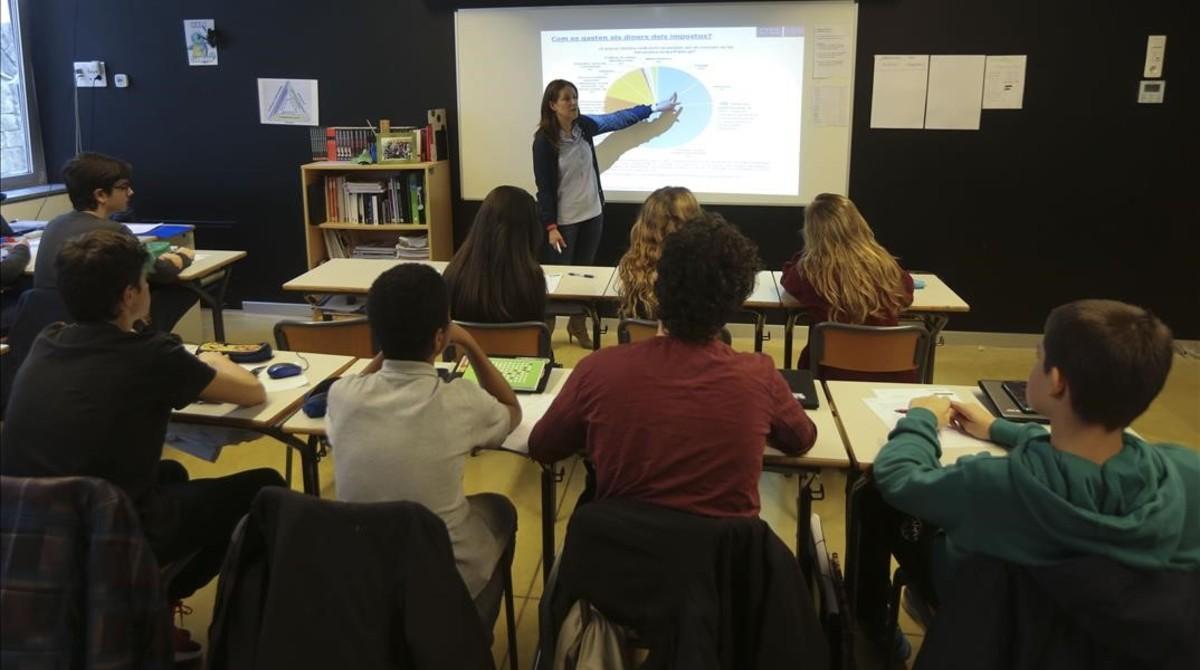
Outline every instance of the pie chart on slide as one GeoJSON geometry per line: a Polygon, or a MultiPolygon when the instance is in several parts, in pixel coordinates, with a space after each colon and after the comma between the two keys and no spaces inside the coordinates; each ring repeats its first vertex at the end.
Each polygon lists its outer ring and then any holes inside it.
{"type": "Polygon", "coordinates": [[[614,81],[606,93],[604,108],[607,113],[637,105],[651,105],[676,93],[682,109],[677,121],[667,132],[647,142],[647,147],[668,148],[685,144],[702,133],[709,123],[712,113],[712,100],[706,87],[694,76],[677,68],[662,66],[650,66],[627,72],[614,81]]]}

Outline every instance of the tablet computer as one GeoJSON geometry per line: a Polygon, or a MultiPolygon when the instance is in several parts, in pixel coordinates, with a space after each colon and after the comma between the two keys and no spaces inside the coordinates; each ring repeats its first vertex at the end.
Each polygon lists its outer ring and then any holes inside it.
{"type": "MultiPolygon", "coordinates": [[[[540,393],[545,391],[553,361],[547,358],[488,356],[490,360],[517,393],[540,393]]],[[[459,362],[455,370],[456,375],[477,383],[478,379],[468,358],[464,356],[459,362]]]]}

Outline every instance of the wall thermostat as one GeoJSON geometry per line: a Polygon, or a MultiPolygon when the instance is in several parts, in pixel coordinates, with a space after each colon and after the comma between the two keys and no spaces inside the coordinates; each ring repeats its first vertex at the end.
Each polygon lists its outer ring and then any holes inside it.
{"type": "Polygon", "coordinates": [[[1165,80],[1141,80],[1137,102],[1143,104],[1160,104],[1164,101],[1165,80]]]}

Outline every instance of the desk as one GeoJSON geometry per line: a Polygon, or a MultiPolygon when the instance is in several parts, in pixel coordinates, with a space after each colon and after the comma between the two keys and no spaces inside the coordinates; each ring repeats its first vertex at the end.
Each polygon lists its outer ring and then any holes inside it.
{"type": "MultiPolygon", "coordinates": [[[[985,408],[982,391],[976,386],[926,385],[868,382],[830,381],[826,385],[835,410],[845,431],[846,445],[858,468],[865,469],[871,465],[887,441],[888,428],[863,401],[878,389],[890,388],[911,389],[924,387],[949,389],[964,399],[973,399],[985,408]]],[[[963,455],[985,451],[999,456],[1008,453],[1002,447],[979,440],[977,449],[962,449],[944,450],[941,461],[945,465],[951,464],[963,455]]]]}
{"type": "MultiPolygon", "coordinates": [[[[957,294],[937,275],[920,273],[912,275],[915,280],[925,281],[924,288],[914,290],[914,301],[902,317],[914,317],[921,321],[930,333],[930,345],[928,355],[928,374],[924,382],[931,383],[937,343],[940,333],[948,322],[949,314],[970,312],[970,305],[957,294]]],[[[780,305],[789,312],[785,326],[784,359],[785,368],[791,368],[794,326],[804,312],[796,299],[782,287],[782,272],[776,271],[771,273],[779,289],[780,305]]]]}
{"type": "MultiPolygon", "coordinates": [[[[247,252],[240,250],[212,250],[196,249],[193,264],[182,270],[178,276],[179,284],[196,295],[205,306],[209,307],[212,313],[215,341],[225,342],[225,335],[223,319],[223,302],[232,274],[232,265],[247,256],[247,252]]],[[[31,257],[24,274],[32,275],[35,267],[38,245],[30,244],[31,257]]]]}
{"type": "MultiPolygon", "coordinates": [[[[219,425],[247,429],[273,437],[301,452],[304,489],[307,494],[319,495],[319,484],[317,470],[317,455],[310,445],[284,432],[280,427],[302,404],[304,395],[314,386],[325,379],[339,374],[353,363],[355,358],[347,356],[277,351],[271,360],[255,366],[279,362],[292,362],[304,365],[301,356],[308,361],[308,368],[304,373],[308,383],[301,387],[269,392],[266,403],[250,407],[239,407],[231,403],[196,402],[172,413],[171,421],[183,423],[219,425]]],[[[194,350],[194,345],[188,345],[189,350],[194,350]]]]}
{"type": "Polygon", "coordinates": [[[422,263],[442,272],[449,263],[440,261],[413,261],[397,259],[352,259],[332,259],[283,284],[283,290],[311,293],[366,295],[369,291],[371,284],[384,272],[403,263],[422,263]]]}
{"type": "Polygon", "coordinates": [[[202,303],[210,308],[212,313],[215,341],[225,342],[225,333],[223,319],[223,302],[231,277],[234,263],[247,256],[247,252],[239,250],[196,250],[193,264],[182,270],[178,277],[181,286],[196,294],[202,303]],[[210,287],[215,287],[214,292],[209,291],[210,287]]]}
{"type": "Polygon", "coordinates": [[[592,339],[594,351],[600,348],[601,325],[597,305],[605,296],[606,291],[616,273],[614,267],[593,266],[543,265],[542,269],[547,274],[562,274],[561,279],[556,288],[548,293],[548,299],[552,301],[574,303],[579,303],[592,321],[593,327],[592,339]]]}

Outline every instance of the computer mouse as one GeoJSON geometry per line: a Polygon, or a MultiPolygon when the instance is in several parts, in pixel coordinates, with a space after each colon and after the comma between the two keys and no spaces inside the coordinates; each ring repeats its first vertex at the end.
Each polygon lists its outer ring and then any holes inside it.
{"type": "Polygon", "coordinates": [[[267,373],[270,378],[274,379],[278,379],[295,376],[301,374],[303,370],[299,365],[292,363],[278,363],[272,365],[267,368],[267,373]]]}

